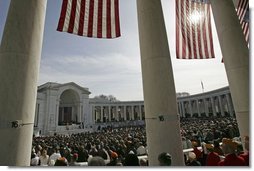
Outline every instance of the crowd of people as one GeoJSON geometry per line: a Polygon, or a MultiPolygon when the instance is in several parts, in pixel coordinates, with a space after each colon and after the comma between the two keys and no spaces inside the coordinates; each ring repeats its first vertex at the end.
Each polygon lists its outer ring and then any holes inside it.
{"type": "MultiPolygon", "coordinates": [[[[96,132],[86,132],[77,134],[46,136],[33,137],[31,160],[31,166],[80,166],[84,165],[93,166],[149,166],[149,155],[147,151],[146,136],[145,126],[137,126],[135,127],[122,127],[116,128],[108,127],[96,132]]],[[[223,117],[221,118],[187,118],[181,119],[180,124],[182,139],[182,143],[183,149],[188,149],[193,148],[193,150],[183,154],[186,166],[215,166],[232,165],[249,166],[248,140],[249,141],[248,137],[245,138],[244,144],[241,144],[237,123],[235,118],[223,117]],[[246,150],[244,153],[243,146],[244,146],[246,150]]],[[[170,166],[174,156],[171,156],[168,152],[163,152],[158,157],[158,161],[161,166],[170,166]]]]}

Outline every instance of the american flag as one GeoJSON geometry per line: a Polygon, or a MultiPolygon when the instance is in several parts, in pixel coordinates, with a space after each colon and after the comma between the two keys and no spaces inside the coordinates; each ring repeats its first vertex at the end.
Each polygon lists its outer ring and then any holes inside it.
{"type": "Polygon", "coordinates": [[[243,33],[245,37],[246,42],[249,44],[249,0],[239,0],[237,8],[237,15],[239,19],[241,26],[243,30],[243,33]]]}
{"type": "Polygon", "coordinates": [[[104,38],[115,38],[121,36],[120,32],[119,9],[119,0],[63,0],[61,12],[57,29],[58,31],[65,32],[87,37],[104,38]]]}
{"type": "MultiPolygon", "coordinates": [[[[238,3],[236,11],[240,24],[242,28],[245,39],[248,45],[249,48],[249,0],[239,0],[238,3]]],[[[222,57],[222,59],[222,64],[224,61],[222,57]]]]}
{"type": "Polygon", "coordinates": [[[210,8],[210,4],[203,0],[176,0],[176,57],[179,59],[207,59],[215,57],[214,53],[212,33],[211,25],[210,8]]]}

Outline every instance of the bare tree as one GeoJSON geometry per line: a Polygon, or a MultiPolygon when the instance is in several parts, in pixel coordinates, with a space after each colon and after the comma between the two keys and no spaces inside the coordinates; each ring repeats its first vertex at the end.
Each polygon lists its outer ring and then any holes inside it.
{"type": "Polygon", "coordinates": [[[176,96],[179,97],[183,97],[190,96],[190,93],[186,92],[180,92],[176,93],[176,96]]]}
{"type": "Polygon", "coordinates": [[[107,100],[105,101],[115,102],[119,101],[117,98],[112,95],[107,95],[109,96],[105,95],[102,94],[94,97],[96,99],[107,100]]]}

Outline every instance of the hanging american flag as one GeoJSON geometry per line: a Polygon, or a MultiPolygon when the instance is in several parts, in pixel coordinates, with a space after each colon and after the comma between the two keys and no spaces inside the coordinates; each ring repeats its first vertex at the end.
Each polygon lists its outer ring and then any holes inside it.
{"type": "Polygon", "coordinates": [[[213,44],[212,32],[211,28],[210,5],[206,0],[176,0],[176,57],[179,59],[207,59],[215,57],[214,53],[213,44]]]}
{"type": "Polygon", "coordinates": [[[104,38],[115,38],[120,36],[120,32],[119,9],[119,0],[63,0],[61,12],[57,29],[58,31],[65,32],[87,37],[104,38]]]}
{"type": "Polygon", "coordinates": [[[243,33],[245,37],[246,42],[249,44],[249,0],[239,0],[237,8],[237,13],[241,26],[243,30],[243,33]]]}
{"type": "MultiPolygon", "coordinates": [[[[238,3],[236,11],[239,21],[243,31],[243,34],[248,45],[249,48],[249,0],[239,0],[238,3]]],[[[222,64],[224,61],[222,57],[222,59],[222,64]]]]}

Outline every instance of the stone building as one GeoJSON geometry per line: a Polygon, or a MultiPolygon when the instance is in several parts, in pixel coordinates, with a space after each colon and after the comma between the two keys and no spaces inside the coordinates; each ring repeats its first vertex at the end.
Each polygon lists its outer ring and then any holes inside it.
{"type": "MultiPolygon", "coordinates": [[[[38,87],[34,126],[34,134],[51,135],[55,133],[68,133],[90,131],[98,130],[103,127],[110,126],[116,127],[119,126],[144,124],[145,116],[144,105],[144,101],[120,101],[114,102],[98,99],[88,98],[91,93],[88,88],[82,87],[72,82],[63,84],[49,82],[38,87]]],[[[177,98],[178,112],[179,117],[190,117],[231,116],[235,116],[231,95],[228,86],[215,90],[199,94],[180,97],[177,98]]]]}

